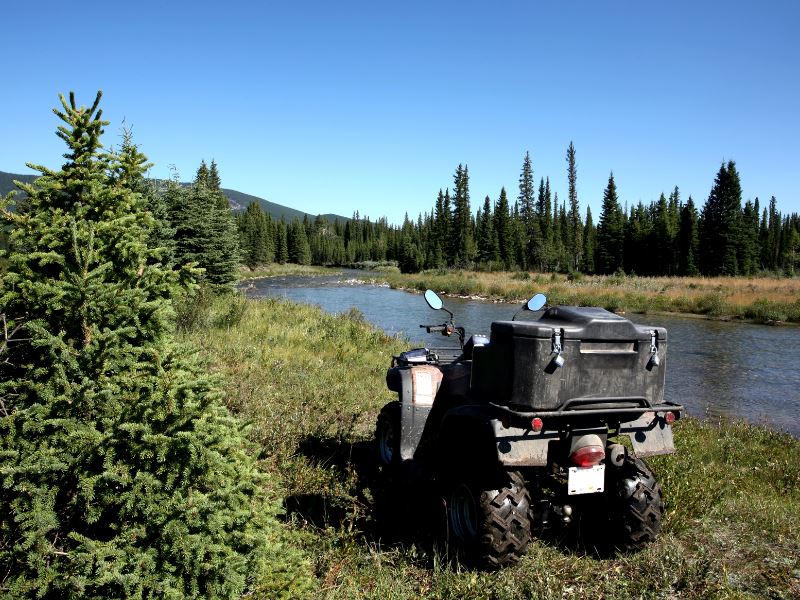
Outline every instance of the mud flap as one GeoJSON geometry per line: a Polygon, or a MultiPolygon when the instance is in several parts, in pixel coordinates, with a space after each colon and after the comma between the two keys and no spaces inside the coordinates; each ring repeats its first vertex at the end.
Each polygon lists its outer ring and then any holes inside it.
{"type": "Polygon", "coordinates": [[[419,365],[400,371],[401,383],[401,429],[400,452],[401,460],[409,460],[413,459],[421,438],[437,392],[441,384],[442,374],[438,368],[428,365],[419,365]]]}
{"type": "Polygon", "coordinates": [[[557,431],[541,432],[533,432],[532,430],[513,427],[504,427],[500,420],[492,419],[490,423],[496,444],[498,461],[503,465],[508,467],[543,466],[547,465],[548,449],[550,440],[556,440],[560,437],[557,431]]]}
{"type": "Polygon", "coordinates": [[[628,435],[631,441],[635,455],[641,458],[672,453],[675,451],[672,428],[663,417],[653,412],[646,412],[636,420],[620,424],[620,433],[628,435]]]}

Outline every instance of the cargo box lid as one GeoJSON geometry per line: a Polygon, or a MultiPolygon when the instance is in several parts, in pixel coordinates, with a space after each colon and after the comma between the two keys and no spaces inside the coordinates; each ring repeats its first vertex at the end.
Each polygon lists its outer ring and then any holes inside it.
{"type": "Polygon", "coordinates": [[[551,338],[555,329],[563,330],[564,339],[605,340],[649,340],[654,329],[657,333],[657,338],[661,341],[666,341],[666,329],[662,328],[635,324],[623,317],[610,312],[602,308],[588,307],[556,306],[549,309],[539,319],[532,321],[498,321],[491,323],[492,338],[522,337],[533,338],[551,338]]]}

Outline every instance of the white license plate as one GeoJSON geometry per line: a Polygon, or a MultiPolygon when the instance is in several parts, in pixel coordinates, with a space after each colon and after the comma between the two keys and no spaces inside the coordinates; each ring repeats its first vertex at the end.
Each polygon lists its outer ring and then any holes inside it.
{"type": "Polygon", "coordinates": [[[585,468],[573,467],[569,467],[568,488],[569,495],[574,495],[600,492],[604,492],[604,477],[605,465],[600,465],[585,468]]]}

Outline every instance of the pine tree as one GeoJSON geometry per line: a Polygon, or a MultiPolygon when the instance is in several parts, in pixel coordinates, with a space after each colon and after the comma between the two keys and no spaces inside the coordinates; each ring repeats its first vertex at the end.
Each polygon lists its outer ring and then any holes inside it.
{"type": "Polygon", "coordinates": [[[776,270],[779,268],[781,227],[781,215],[777,208],[777,203],[776,199],[773,195],[770,201],[769,210],[768,233],[765,252],[766,258],[767,268],[771,270],[776,270]]]}
{"type": "Polygon", "coordinates": [[[469,192],[469,181],[468,166],[459,164],[454,175],[454,191],[451,239],[452,243],[451,256],[455,265],[465,266],[472,260],[474,244],[471,229],[471,214],[469,192]]]}
{"type": "Polygon", "coordinates": [[[209,170],[204,160],[201,160],[201,163],[196,172],[194,183],[198,185],[209,186],[209,170]]]}
{"type": "Polygon", "coordinates": [[[609,274],[615,272],[623,266],[623,259],[625,234],[623,224],[623,214],[618,200],[613,171],[609,177],[608,183],[604,192],[603,201],[597,232],[596,252],[597,256],[597,269],[599,273],[609,274]]]}
{"type": "Polygon", "coordinates": [[[738,249],[741,224],[741,187],[734,161],[721,165],[711,192],[702,212],[700,223],[700,252],[702,272],[707,275],[735,275],[739,272],[738,249]]]}
{"type": "Polygon", "coordinates": [[[571,141],[567,152],[568,172],[568,186],[570,210],[569,211],[567,241],[567,247],[569,255],[569,269],[579,270],[582,262],[583,242],[582,238],[583,226],[581,219],[576,185],[577,181],[577,170],[574,145],[571,141]]]}
{"type": "Polygon", "coordinates": [[[310,247],[304,226],[298,219],[295,219],[287,230],[287,244],[289,261],[296,264],[307,265],[311,263],[311,252],[310,247]]]}
{"type": "Polygon", "coordinates": [[[7,348],[0,363],[0,394],[4,407],[0,422],[0,453],[3,457],[0,491],[0,569],[4,575],[0,588],[6,597],[80,598],[173,597],[235,598],[247,592],[275,598],[301,595],[309,580],[295,549],[281,541],[277,502],[266,495],[271,484],[246,452],[240,424],[223,407],[219,388],[189,351],[173,342],[173,304],[192,277],[191,270],[165,270],[147,244],[153,220],[141,195],[127,186],[136,175],[119,157],[103,152],[100,137],[104,128],[98,95],[92,107],[78,107],[72,94],[55,113],[63,122],[57,135],[68,144],[67,161],[59,172],[31,164],[43,176],[22,188],[30,203],[23,216],[0,209],[5,224],[13,224],[9,270],[2,278],[0,304],[10,319],[9,327],[25,333],[7,348]]]}
{"type": "Polygon", "coordinates": [[[518,201],[520,214],[522,234],[523,260],[520,265],[527,268],[536,263],[540,253],[541,245],[541,233],[536,203],[532,164],[529,153],[526,153],[519,179],[519,190],[518,201]]]}
{"type": "Polygon", "coordinates": [[[440,188],[436,204],[434,219],[434,239],[435,251],[437,255],[441,255],[441,259],[437,259],[437,266],[449,265],[453,264],[453,258],[450,253],[451,246],[450,235],[452,220],[450,201],[449,189],[443,194],[440,188]]]}
{"type": "Polygon", "coordinates": [[[585,225],[583,233],[583,260],[582,271],[586,273],[591,274],[595,272],[595,262],[596,230],[593,224],[591,208],[587,206],[587,213],[585,225]]]}
{"type": "Polygon", "coordinates": [[[503,263],[504,268],[510,269],[514,261],[514,248],[513,231],[509,209],[509,205],[505,188],[502,187],[499,198],[495,206],[495,210],[493,218],[493,222],[497,239],[497,243],[500,261],[503,263]]]}
{"type": "Polygon", "coordinates": [[[551,192],[549,178],[545,181],[544,195],[541,201],[544,209],[540,211],[543,246],[541,256],[541,264],[540,269],[543,271],[554,270],[553,264],[555,252],[554,229],[551,192]]]}
{"type": "Polygon", "coordinates": [[[174,242],[175,230],[170,224],[168,199],[164,193],[160,193],[155,182],[145,177],[146,173],[152,165],[133,141],[132,133],[129,128],[124,128],[122,132],[123,139],[117,154],[118,165],[113,174],[112,178],[122,183],[132,191],[141,194],[154,221],[148,240],[148,246],[156,251],[152,259],[166,265],[172,264],[174,257],[174,242]]]}
{"type": "Polygon", "coordinates": [[[206,185],[213,191],[217,191],[221,192],[221,179],[219,174],[217,165],[214,159],[212,159],[210,166],[208,170],[208,174],[206,180],[206,185]]]}
{"type": "MultiPolygon", "coordinates": [[[[286,264],[289,260],[288,241],[287,228],[284,222],[282,220],[276,223],[276,228],[275,241],[276,239],[275,260],[280,264],[286,264]]],[[[351,258],[349,262],[353,262],[351,258]]]]}
{"type": "Polygon", "coordinates": [[[219,190],[211,189],[208,185],[208,170],[203,162],[200,167],[194,184],[185,189],[177,187],[170,193],[170,221],[175,230],[175,259],[180,264],[194,263],[205,271],[203,280],[213,286],[222,288],[227,287],[236,280],[239,261],[239,238],[236,223],[228,205],[228,201],[219,190]]]}
{"type": "Polygon", "coordinates": [[[699,248],[698,233],[698,214],[691,195],[681,211],[678,245],[678,252],[679,260],[678,267],[680,275],[694,276],[699,274],[698,263],[698,252],[699,248]]]}
{"type": "Polygon", "coordinates": [[[270,259],[271,251],[271,242],[268,231],[267,221],[259,203],[254,201],[247,208],[239,217],[239,230],[241,243],[242,257],[245,264],[252,269],[259,265],[267,263],[270,259]]]}
{"type": "Polygon", "coordinates": [[[675,253],[674,246],[677,233],[676,225],[673,225],[668,201],[662,192],[655,207],[654,222],[651,239],[649,246],[651,255],[654,261],[651,274],[674,275],[676,266],[674,262],[675,253]]]}
{"type": "Polygon", "coordinates": [[[759,231],[758,208],[748,199],[742,211],[742,219],[737,251],[741,274],[747,276],[755,274],[758,268],[759,260],[759,253],[757,244],[759,231]]]}
{"type": "Polygon", "coordinates": [[[496,262],[499,258],[497,244],[497,239],[493,222],[490,196],[486,195],[483,208],[480,214],[477,241],[479,259],[482,263],[487,264],[496,262]]]}

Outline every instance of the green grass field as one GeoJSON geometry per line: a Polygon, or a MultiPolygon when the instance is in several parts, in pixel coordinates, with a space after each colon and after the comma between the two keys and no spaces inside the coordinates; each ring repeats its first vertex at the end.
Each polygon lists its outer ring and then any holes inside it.
{"type": "Polygon", "coordinates": [[[377,411],[392,398],[383,381],[391,355],[403,349],[405,344],[374,329],[355,312],[334,316],[280,299],[250,300],[232,296],[216,299],[185,336],[200,348],[213,370],[224,376],[229,406],[249,424],[250,437],[260,446],[263,467],[276,475],[287,503],[286,525],[299,530],[318,577],[317,598],[463,598],[500,599],[553,598],[800,598],[800,440],[761,427],[737,423],[712,424],[684,418],[674,427],[678,453],[649,461],[663,487],[667,507],[661,539],[642,553],[603,560],[536,540],[519,565],[492,574],[466,569],[448,557],[446,542],[436,540],[435,530],[413,522],[415,514],[436,514],[436,497],[423,492],[409,512],[412,520],[402,544],[382,536],[375,515],[376,487],[371,458],[371,437],[377,411]]]}

